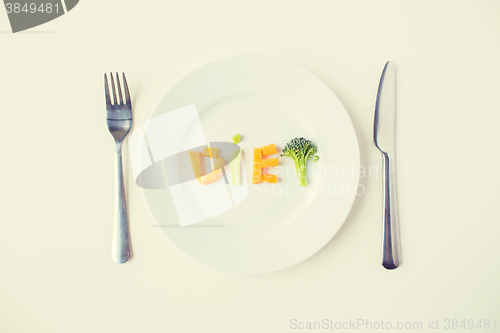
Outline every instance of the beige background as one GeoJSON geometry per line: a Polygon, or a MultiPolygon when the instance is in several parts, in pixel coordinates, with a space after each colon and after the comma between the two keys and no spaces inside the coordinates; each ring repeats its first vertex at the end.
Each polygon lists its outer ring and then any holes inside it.
{"type": "Polygon", "coordinates": [[[340,322],[355,320],[406,322],[437,320],[443,333],[445,319],[496,319],[500,331],[500,248],[499,175],[500,109],[500,1],[175,1],[83,0],[75,9],[58,19],[20,34],[11,34],[5,11],[0,14],[0,91],[2,157],[0,196],[0,332],[290,332],[290,319],[306,322],[327,319],[340,322]],[[343,102],[356,128],[363,166],[381,165],[380,155],[371,142],[374,103],[380,74],[387,59],[395,62],[398,70],[398,171],[403,264],[397,271],[385,271],[379,263],[381,219],[381,178],[362,178],[366,193],[358,198],[345,224],[330,243],[311,259],[287,270],[260,276],[229,275],[199,264],[176,249],[157,228],[148,211],[139,188],[134,185],[130,170],[127,174],[129,212],[134,253],[133,261],[120,266],[110,260],[113,207],[113,144],[105,126],[102,76],[105,71],[124,71],[129,79],[137,124],[143,123],[166,90],[187,72],[207,62],[230,55],[249,53],[272,55],[287,59],[309,70],[325,82],[343,102]]]}

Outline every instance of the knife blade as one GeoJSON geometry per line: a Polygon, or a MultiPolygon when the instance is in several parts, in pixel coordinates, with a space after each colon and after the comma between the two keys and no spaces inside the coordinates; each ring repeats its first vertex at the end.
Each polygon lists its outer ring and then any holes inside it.
{"type": "Polygon", "coordinates": [[[396,69],[394,64],[389,61],[385,66],[380,79],[375,107],[374,126],[374,140],[375,146],[382,152],[383,168],[383,231],[382,254],[382,265],[387,269],[396,269],[401,263],[401,253],[400,244],[398,212],[396,192],[396,181],[394,161],[395,149],[395,128],[396,106],[396,69]]]}
{"type": "Polygon", "coordinates": [[[375,109],[374,130],[374,142],[378,149],[387,153],[394,152],[395,142],[395,115],[396,107],[395,103],[396,99],[396,86],[395,65],[389,61],[385,66],[380,79],[375,109]]]}

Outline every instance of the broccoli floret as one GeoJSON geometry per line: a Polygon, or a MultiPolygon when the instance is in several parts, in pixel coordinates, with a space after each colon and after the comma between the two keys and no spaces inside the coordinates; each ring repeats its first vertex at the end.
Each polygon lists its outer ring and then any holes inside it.
{"type": "Polygon", "coordinates": [[[307,186],[306,168],[306,164],[307,160],[309,160],[316,163],[320,157],[316,155],[318,149],[312,145],[311,141],[303,138],[295,138],[288,142],[282,150],[281,156],[287,156],[293,159],[295,165],[299,180],[299,186],[307,186]]]}

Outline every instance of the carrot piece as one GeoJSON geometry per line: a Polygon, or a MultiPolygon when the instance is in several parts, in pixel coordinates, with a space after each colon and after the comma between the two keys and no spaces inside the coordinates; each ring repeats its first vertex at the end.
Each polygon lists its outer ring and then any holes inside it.
{"type": "Polygon", "coordinates": [[[266,183],[277,183],[277,177],[276,175],[264,174],[262,176],[262,181],[266,183]]]}
{"type": "Polygon", "coordinates": [[[262,149],[260,148],[254,148],[253,155],[253,167],[252,180],[252,184],[260,183],[262,180],[262,149]]]}
{"type": "Polygon", "coordinates": [[[271,158],[269,159],[262,159],[262,166],[263,168],[268,167],[274,167],[278,166],[279,163],[278,158],[271,158]]]}
{"type": "Polygon", "coordinates": [[[201,177],[201,184],[206,185],[216,182],[218,179],[217,173],[213,172],[211,173],[210,173],[201,177]]]}
{"type": "Polygon", "coordinates": [[[216,161],[214,164],[213,171],[219,173],[221,172],[221,169],[223,165],[224,161],[225,160],[220,157],[218,157],[217,156],[216,161]]]}
{"type": "Polygon", "coordinates": [[[277,150],[275,144],[268,144],[270,145],[263,146],[262,149],[262,155],[269,155],[277,153],[277,150]]]}
{"type": "Polygon", "coordinates": [[[253,155],[253,161],[256,162],[261,162],[262,158],[262,148],[254,148],[253,155]]]}
{"type": "Polygon", "coordinates": [[[202,155],[207,157],[216,158],[218,154],[218,148],[212,148],[207,147],[203,148],[201,155],[202,153],[202,155]]]}
{"type": "Polygon", "coordinates": [[[252,184],[256,184],[261,182],[262,180],[262,170],[261,163],[255,162],[254,161],[253,165],[252,184]]]}
{"type": "Polygon", "coordinates": [[[201,171],[200,154],[198,151],[189,151],[188,153],[192,167],[194,176],[197,180],[199,182],[201,182],[201,178],[200,180],[201,175],[201,171]]]}

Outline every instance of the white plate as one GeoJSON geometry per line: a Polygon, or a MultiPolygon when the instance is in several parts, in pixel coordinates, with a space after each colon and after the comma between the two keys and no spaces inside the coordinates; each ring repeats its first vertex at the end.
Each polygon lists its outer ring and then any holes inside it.
{"type": "Polygon", "coordinates": [[[150,118],[195,103],[207,141],[230,141],[234,134],[241,133],[243,139],[239,144],[243,152],[247,178],[251,180],[252,148],[274,143],[281,148],[293,137],[305,137],[317,146],[320,159],[317,164],[309,162],[307,166],[309,183],[308,187],[299,187],[292,159],[285,157],[280,157],[280,167],[275,170],[279,177],[279,183],[250,185],[249,193],[244,201],[229,211],[205,221],[184,228],[180,227],[169,190],[142,189],[150,211],[161,230],[181,250],[198,261],[224,271],[242,274],[257,274],[277,271],[299,263],[317,252],[334,236],[345,220],[355,199],[359,176],[359,149],[354,129],[347,112],[337,97],[324,83],[307,71],[289,62],[276,58],[261,56],[238,56],[212,62],[191,72],[173,86],[163,97],[150,118]]]}

